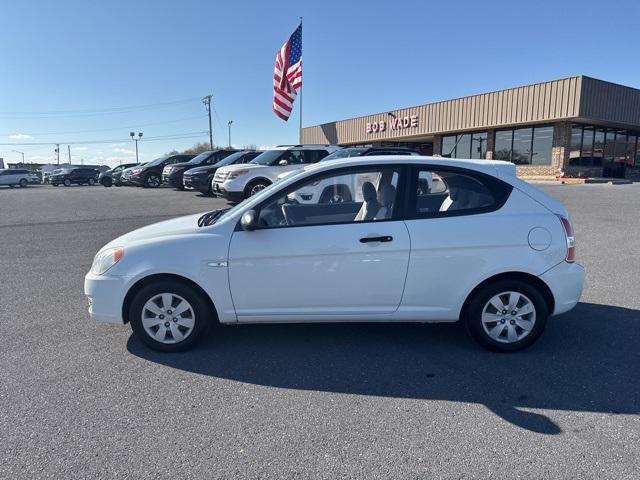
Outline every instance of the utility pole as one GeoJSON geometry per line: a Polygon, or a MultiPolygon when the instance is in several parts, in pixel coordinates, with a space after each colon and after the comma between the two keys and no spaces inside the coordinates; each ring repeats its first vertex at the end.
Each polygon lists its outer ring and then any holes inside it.
{"type": "Polygon", "coordinates": [[[135,141],[136,160],[136,164],[140,163],[139,162],[138,155],[138,141],[142,138],[143,134],[142,132],[138,132],[137,134],[137,138],[135,138],[135,132],[131,131],[133,132],[130,132],[130,136],[133,141],[135,141]]]}
{"type": "Polygon", "coordinates": [[[231,126],[233,122],[231,119],[229,122],[228,120],[228,147],[231,148],[231,126]]]}
{"type": "Polygon", "coordinates": [[[60,144],[54,144],[56,145],[55,152],[57,156],[57,162],[58,166],[60,164],[60,160],[59,149],[60,144]]]}
{"type": "Polygon", "coordinates": [[[69,164],[71,164],[71,160],[70,145],[68,145],[68,160],[69,164]]]}
{"type": "Polygon", "coordinates": [[[24,167],[25,163],[25,156],[24,152],[19,151],[15,150],[13,150],[13,152],[18,153],[22,155],[22,164],[24,167]]]}
{"type": "Polygon", "coordinates": [[[210,149],[213,150],[212,130],[211,111],[211,107],[212,95],[208,95],[204,97],[203,96],[202,101],[206,108],[208,114],[209,134],[210,145],[210,149]]]}

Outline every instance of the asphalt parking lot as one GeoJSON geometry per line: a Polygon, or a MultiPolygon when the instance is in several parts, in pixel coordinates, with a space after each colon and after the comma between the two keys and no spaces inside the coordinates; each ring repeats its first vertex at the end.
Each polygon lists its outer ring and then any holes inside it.
{"type": "Polygon", "coordinates": [[[551,320],[540,342],[524,352],[504,356],[480,349],[458,325],[378,324],[336,325],[268,325],[219,328],[194,351],[169,356],[149,351],[131,337],[130,328],[98,324],[88,319],[82,281],[96,251],[109,240],[132,229],[178,215],[214,209],[225,203],[188,192],[126,188],[36,186],[24,189],[0,189],[0,323],[3,338],[0,355],[0,478],[507,478],[639,478],[640,451],[640,184],[626,185],[541,186],[566,204],[572,214],[578,243],[578,260],[587,267],[587,285],[580,305],[571,312],[551,320]]]}

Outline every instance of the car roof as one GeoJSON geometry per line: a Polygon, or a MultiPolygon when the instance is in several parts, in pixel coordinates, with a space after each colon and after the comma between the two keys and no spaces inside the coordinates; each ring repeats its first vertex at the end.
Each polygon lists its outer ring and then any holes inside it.
{"type": "Polygon", "coordinates": [[[267,150],[279,150],[300,149],[304,150],[307,149],[311,149],[315,150],[320,149],[324,149],[330,151],[334,151],[342,148],[336,145],[324,144],[298,144],[294,145],[278,145],[274,147],[267,150]]]}
{"type": "Polygon", "coordinates": [[[472,159],[454,159],[441,157],[425,156],[399,155],[391,155],[377,156],[368,156],[350,157],[339,159],[324,161],[312,164],[305,168],[305,171],[310,172],[333,168],[335,166],[345,167],[356,166],[362,166],[392,163],[398,162],[404,164],[409,164],[418,166],[427,164],[432,166],[451,167],[463,168],[480,172],[495,176],[503,176],[499,173],[512,174],[515,176],[515,165],[510,162],[494,160],[472,159]]]}

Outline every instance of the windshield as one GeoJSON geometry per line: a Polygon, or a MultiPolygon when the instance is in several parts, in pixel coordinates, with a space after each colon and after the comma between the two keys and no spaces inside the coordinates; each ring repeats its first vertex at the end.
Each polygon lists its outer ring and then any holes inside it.
{"type": "Polygon", "coordinates": [[[325,157],[320,161],[324,161],[351,157],[360,156],[368,149],[365,147],[355,147],[351,148],[344,148],[337,151],[325,157]]]}
{"type": "Polygon", "coordinates": [[[146,165],[149,166],[156,166],[160,164],[170,156],[164,156],[159,158],[158,158],[147,163],[146,165]]]}
{"type": "Polygon", "coordinates": [[[219,161],[215,164],[216,167],[220,167],[229,165],[233,164],[240,158],[247,153],[243,151],[239,151],[241,152],[236,152],[226,157],[219,161]]]}
{"type": "Polygon", "coordinates": [[[199,164],[209,157],[212,153],[211,151],[208,151],[201,153],[186,163],[189,164],[199,164]]]}
{"type": "Polygon", "coordinates": [[[269,150],[259,155],[249,163],[253,164],[268,165],[272,164],[276,159],[282,155],[285,150],[269,150]]]}

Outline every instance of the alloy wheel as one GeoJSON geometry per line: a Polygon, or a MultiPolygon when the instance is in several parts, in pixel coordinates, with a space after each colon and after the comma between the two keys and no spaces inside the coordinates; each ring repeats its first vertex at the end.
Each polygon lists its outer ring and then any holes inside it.
{"type": "Polygon", "coordinates": [[[522,340],[530,334],[534,327],[536,319],[536,310],[534,305],[530,298],[521,293],[513,291],[505,291],[490,298],[483,308],[481,318],[483,328],[486,334],[492,339],[501,343],[513,343],[522,340]]]}
{"type": "Polygon", "coordinates": [[[145,331],[152,339],[164,344],[174,344],[179,343],[187,338],[193,331],[195,324],[195,315],[194,310],[190,303],[181,296],[171,293],[163,293],[155,295],[146,302],[142,310],[141,317],[142,324],[145,331]]]}
{"type": "Polygon", "coordinates": [[[267,187],[263,184],[262,183],[258,183],[251,188],[250,192],[250,196],[252,196],[256,194],[267,187]]]}
{"type": "Polygon", "coordinates": [[[147,185],[154,188],[158,187],[160,183],[160,180],[158,176],[156,175],[150,175],[147,179],[147,185]]]}

